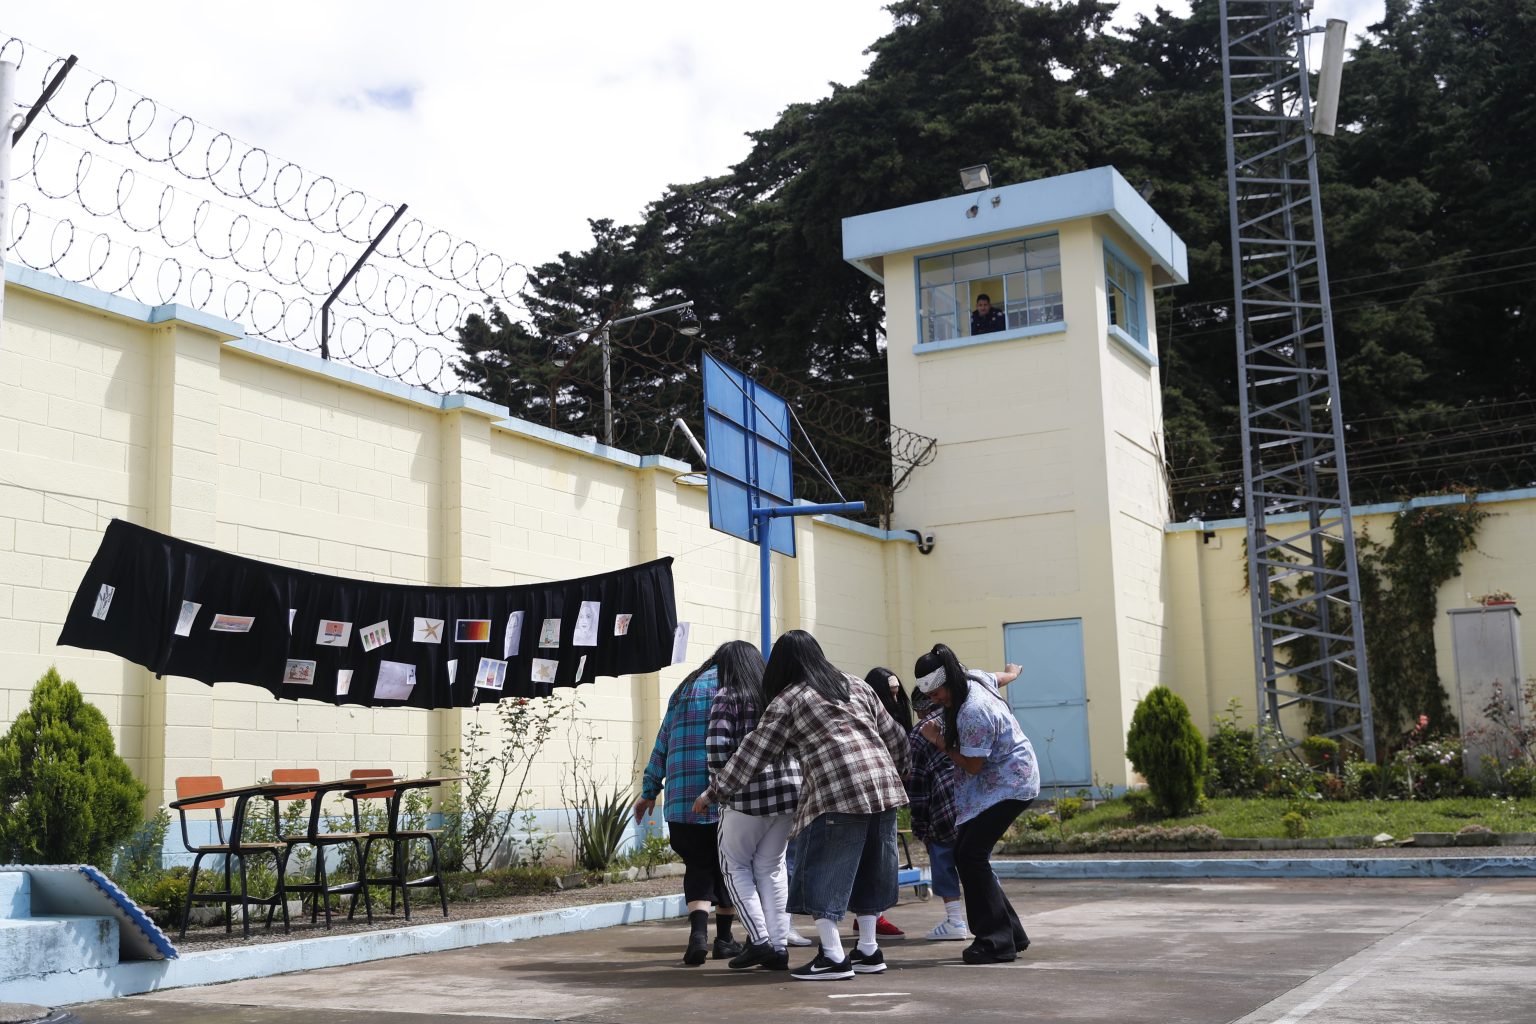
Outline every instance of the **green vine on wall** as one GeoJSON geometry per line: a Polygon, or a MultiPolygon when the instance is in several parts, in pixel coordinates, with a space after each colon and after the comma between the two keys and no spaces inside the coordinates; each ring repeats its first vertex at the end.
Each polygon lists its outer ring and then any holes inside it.
{"type": "MultiPolygon", "coordinates": [[[[1428,717],[1427,735],[1454,735],[1458,725],[1437,670],[1434,636],[1440,586],[1460,574],[1462,556],[1476,547],[1477,531],[1489,514],[1470,500],[1465,503],[1414,508],[1397,513],[1389,545],[1375,542],[1366,529],[1356,537],[1362,611],[1370,680],[1372,714],[1378,759],[1385,761],[1404,740],[1421,715],[1428,717]]],[[[1295,641],[1290,650],[1291,664],[1304,664],[1317,658],[1317,641],[1307,638],[1295,641]]],[[[1310,590],[1310,580],[1303,580],[1296,591],[1282,584],[1272,584],[1272,596],[1278,605],[1310,590]]],[[[1308,704],[1308,732],[1316,734],[1327,730],[1324,705],[1308,704]]],[[[1334,622],[1338,632],[1347,635],[1352,626],[1347,609],[1339,608],[1334,622]]],[[[1342,545],[1331,543],[1326,557],[1330,565],[1343,565],[1342,545]]],[[[1303,692],[1311,692],[1308,679],[1299,682],[1303,692]]]]}

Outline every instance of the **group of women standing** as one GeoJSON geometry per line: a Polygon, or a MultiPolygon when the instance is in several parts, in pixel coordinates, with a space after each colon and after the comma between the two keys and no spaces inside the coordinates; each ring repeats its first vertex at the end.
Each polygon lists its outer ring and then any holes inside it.
{"type": "Polygon", "coordinates": [[[741,640],[725,644],[673,692],[634,808],[637,820],[652,811],[662,792],[672,847],[684,861],[690,932],[683,962],[697,966],[713,955],[735,969],[789,970],[788,945],[818,945],[814,958],[790,973],[796,980],[834,980],[887,969],[878,936],[901,933],[881,915],[897,902],[897,810],[911,802],[914,833],[928,846],[935,890],[945,902],[946,918],[926,936],[936,940],[972,940],[962,956],[967,964],[1011,961],[1030,941],[988,864],[993,845],[1040,789],[1034,752],[999,692],[1020,673],[1013,664],[997,675],[966,670],[946,645],[937,645],[915,664],[919,723],[896,674],[876,668],[863,680],[836,669],[810,634],[795,629],[779,637],[765,666],[755,648],[741,640]],[[838,925],[850,911],[858,922],[856,946],[845,953],[838,925]],[[808,914],[816,923],[817,939],[802,938],[791,926],[790,913],[808,914]],[[732,937],[738,917],[747,933],[745,946],[732,937]],[[708,932],[711,908],[717,923],[713,941],[708,932]]]}

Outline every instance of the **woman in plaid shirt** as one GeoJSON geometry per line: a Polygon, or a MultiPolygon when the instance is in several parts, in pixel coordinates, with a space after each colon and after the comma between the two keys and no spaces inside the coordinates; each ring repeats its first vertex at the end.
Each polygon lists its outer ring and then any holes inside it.
{"type": "MultiPolygon", "coordinates": [[[[790,920],[786,908],[788,884],[785,863],[786,847],[801,784],[800,766],[793,754],[785,753],[766,767],[721,807],[718,837],[719,857],[726,887],[748,935],[749,946],[728,964],[733,970],[761,966],[776,970],[788,970],[787,947],[790,920]]],[[[712,776],[723,769],[747,735],[755,728],[767,701],[763,685],[763,660],[756,647],[744,641],[732,641],[720,646],[715,655],[720,681],[710,715],[706,746],[709,768],[712,776]]]]}
{"type": "Polygon", "coordinates": [[[822,946],[812,961],[790,975],[798,980],[839,979],[886,969],[874,930],[877,916],[897,900],[896,810],[907,802],[901,779],[911,765],[907,736],[885,712],[870,688],[832,666],[811,634],[795,629],[778,638],[764,673],[764,690],[769,702],[763,717],[693,806],[696,811],[743,791],[764,769],[794,747],[801,765],[802,785],[791,831],[802,844],[789,902],[792,909],[815,917],[822,946]],[[836,926],[851,907],[858,920],[859,948],[845,956],[836,926]]]}
{"type": "Polygon", "coordinates": [[[668,825],[669,843],[685,864],[684,887],[690,923],[690,935],[683,962],[697,967],[709,957],[708,918],[711,906],[716,907],[717,934],[713,946],[714,959],[733,958],[743,950],[731,937],[734,909],[722,877],[717,849],[717,814],[713,806],[692,807],[693,799],[708,786],[706,739],[709,713],[718,687],[719,671],[713,656],[673,691],[643,778],[641,793],[633,808],[636,822],[654,811],[657,798],[665,788],[664,818],[668,825]]]}

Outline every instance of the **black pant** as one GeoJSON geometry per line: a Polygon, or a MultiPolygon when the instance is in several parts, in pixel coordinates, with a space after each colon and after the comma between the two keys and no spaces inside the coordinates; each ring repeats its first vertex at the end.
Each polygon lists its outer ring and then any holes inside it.
{"type": "Polygon", "coordinates": [[[720,865],[717,841],[718,824],[693,824],[668,821],[669,844],[685,864],[684,884],[686,902],[708,901],[720,908],[731,909],[733,905],[725,885],[720,865]]]}
{"type": "Polygon", "coordinates": [[[1011,799],[999,802],[959,826],[954,852],[954,859],[962,885],[968,925],[975,938],[973,945],[978,950],[1003,959],[1011,959],[1029,941],[1018,917],[990,866],[991,852],[1003,834],[1030,802],[1011,799]]]}

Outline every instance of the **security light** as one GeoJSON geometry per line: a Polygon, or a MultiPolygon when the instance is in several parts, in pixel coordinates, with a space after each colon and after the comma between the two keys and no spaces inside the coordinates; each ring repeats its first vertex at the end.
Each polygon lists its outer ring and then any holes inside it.
{"type": "Polygon", "coordinates": [[[963,190],[968,191],[991,187],[991,180],[987,165],[982,164],[960,169],[960,174],[963,190]]]}
{"type": "Polygon", "coordinates": [[[700,321],[690,308],[685,308],[678,314],[678,332],[685,336],[697,336],[701,330],[700,321]]]}

